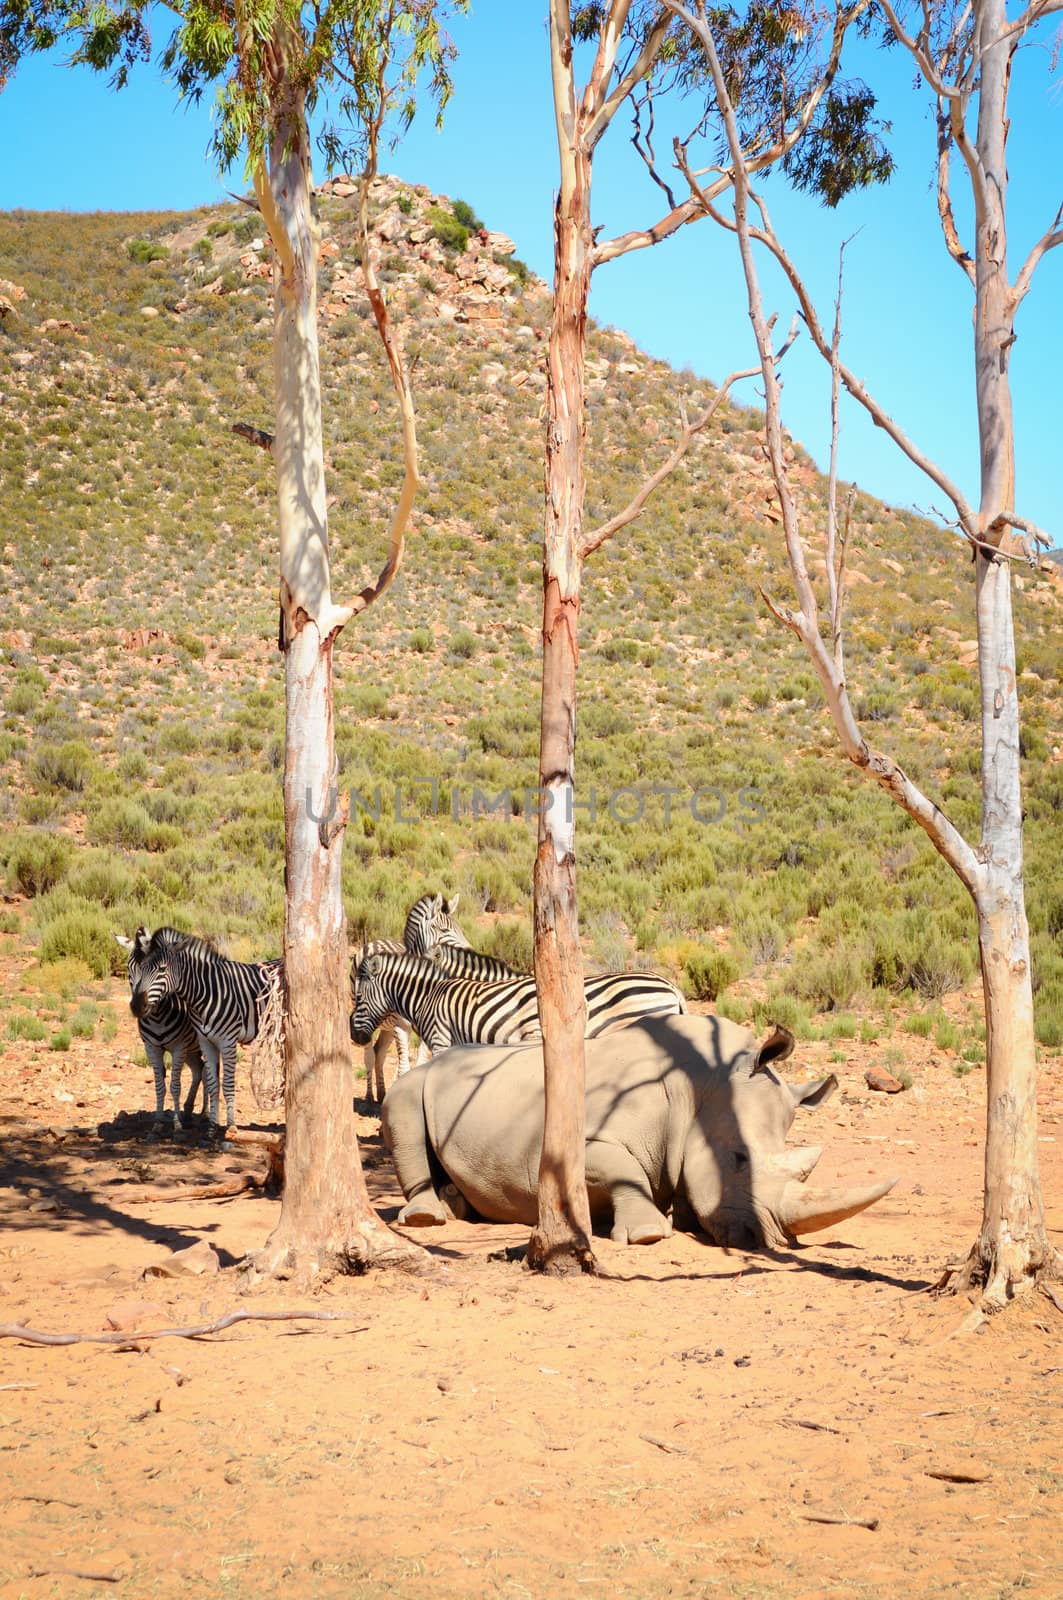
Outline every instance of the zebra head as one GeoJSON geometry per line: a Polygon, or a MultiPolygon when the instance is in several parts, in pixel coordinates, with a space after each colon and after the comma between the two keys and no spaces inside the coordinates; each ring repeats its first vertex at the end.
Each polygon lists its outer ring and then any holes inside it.
{"type": "Polygon", "coordinates": [[[135,984],[150,943],[150,935],[142,924],[136,931],[132,939],[120,934],[114,935],[116,941],[127,954],[127,974],[131,990],[135,984]]]}
{"type": "Polygon", "coordinates": [[[408,954],[426,955],[434,946],[441,944],[469,948],[469,942],[452,919],[460,898],[456,894],[449,901],[441,894],[425,894],[410,907],[404,928],[403,943],[408,954]]]}
{"type": "Polygon", "coordinates": [[[392,1008],[384,994],[382,979],[384,963],[380,955],[370,954],[363,958],[358,967],[356,978],[352,984],[355,1004],[349,1020],[350,1036],[354,1043],[364,1045],[369,1042],[377,1028],[392,1008]]]}
{"type": "Polygon", "coordinates": [[[128,972],[131,989],[130,1009],[135,1018],[141,1019],[158,1012],[168,998],[174,997],[177,991],[177,980],[174,970],[173,955],[188,937],[169,927],[158,928],[152,936],[143,927],[138,930],[129,948],[128,972]]]}

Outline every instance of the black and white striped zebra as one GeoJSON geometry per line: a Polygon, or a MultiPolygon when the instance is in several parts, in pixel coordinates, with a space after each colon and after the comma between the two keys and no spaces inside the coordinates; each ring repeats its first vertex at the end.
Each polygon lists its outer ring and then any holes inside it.
{"type": "MultiPolygon", "coordinates": [[[[357,970],[365,955],[376,953],[400,954],[407,953],[423,954],[432,949],[466,948],[469,943],[452,918],[460,897],[456,895],[449,901],[441,894],[426,894],[417,899],[407,913],[402,941],[383,939],[375,940],[357,950],[351,968],[352,1005],[354,1005],[357,970]]],[[[385,1064],[389,1048],[394,1042],[398,1056],[398,1076],[410,1070],[410,1024],[392,1013],[381,1020],[376,1039],[365,1042],[364,1058],[368,1098],[373,1101],[382,1100],[385,1090],[385,1064]]]]}
{"type": "MultiPolygon", "coordinates": [[[[172,1128],[175,1136],[180,1136],[182,1129],[180,1095],[181,1068],[187,1063],[191,1072],[191,1086],[183,1108],[185,1119],[192,1115],[197,1094],[204,1077],[204,1061],[197,1033],[187,1012],[175,1000],[166,1000],[154,1014],[138,1018],[138,1031],[153,1074],[156,1100],[154,1132],[159,1132],[165,1123],[165,1054],[171,1057],[170,1089],[173,1106],[172,1128]]],[[[131,939],[115,934],[116,941],[128,953],[127,970],[131,991],[134,987],[149,940],[148,932],[142,925],[131,939]]],[[[204,1102],[206,1106],[209,1091],[204,1088],[204,1102]]]]}
{"type": "MultiPolygon", "coordinates": [[[[433,959],[381,953],[364,958],[357,975],[357,1002],[351,1018],[351,1037],[358,1043],[370,1037],[380,1017],[394,1011],[412,1023],[433,1054],[453,1043],[515,1043],[541,1039],[535,979],[527,977],[492,983],[448,976],[433,959]]],[[[639,1017],[683,1013],[688,1008],[680,991],[666,979],[648,972],[595,975],[584,980],[587,1008],[586,1037],[595,1037],[624,1026],[639,1017]]]]}
{"type": "Polygon", "coordinates": [[[243,963],[225,958],[208,941],[161,927],[146,941],[132,988],[131,1011],[139,1019],[158,1015],[162,1006],[175,1001],[186,1011],[194,1027],[204,1058],[211,1124],[217,1127],[219,1060],[228,1127],[235,1124],[235,1069],[237,1044],[250,1044],[256,1037],[264,1009],[282,966],[279,961],[243,963]]]}

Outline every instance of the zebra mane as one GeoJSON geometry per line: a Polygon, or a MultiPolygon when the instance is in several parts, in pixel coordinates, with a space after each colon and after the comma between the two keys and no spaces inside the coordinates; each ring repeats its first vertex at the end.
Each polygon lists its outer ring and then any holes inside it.
{"type": "Polygon", "coordinates": [[[155,930],[144,948],[144,957],[161,953],[167,948],[178,946],[184,951],[194,957],[219,957],[221,953],[214,939],[210,937],[188,934],[168,926],[164,926],[155,930]]]}

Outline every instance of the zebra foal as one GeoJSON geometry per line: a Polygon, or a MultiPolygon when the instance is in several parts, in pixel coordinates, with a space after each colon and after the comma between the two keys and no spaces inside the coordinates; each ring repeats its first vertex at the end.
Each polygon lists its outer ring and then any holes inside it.
{"type": "MultiPolygon", "coordinates": [[[[178,1002],[170,999],[164,1002],[154,1014],[138,1018],[138,1031],[154,1077],[156,1104],[153,1132],[158,1133],[163,1128],[165,1119],[165,1054],[171,1055],[170,1089],[173,1106],[172,1130],[175,1137],[179,1137],[183,1131],[180,1097],[181,1068],[187,1063],[191,1071],[191,1086],[183,1108],[184,1118],[191,1117],[204,1074],[204,1061],[197,1034],[188,1014],[178,1002]]],[[[141,925],[132,939],[115,934],[116,941],[127,953],[127,972],[131,993],[134,988],[149,941],[147,930],[141,925]]],[[[204,1090],[204,1104],[209,1093],[204,1090]]]]}
{"type": "MultiPolygon", "coordinates": [[[[433,1054],[455,1043],[517,1043],[541,1039],[535,977],[521,977],[492,982],[448,975],[435,959],[383,953],[364,957],[358,972],[356,1005],[350,1021],[351,1037],[360,1044],[370,1037],[381,1016],[394,1012],[411,1022],[433,1054]]],[[[642,1016],[684,1014],[688,1008],[680,991],[666,979],[650,972],[595,975],[584,980],[587,1009],[586,1037],[596,1037],[619,1028],[642,1016]]]]}
{"type": "Polygon", "coordinates": [[[209,1117],[213,1130],[218,1128],[219,1090],[219,1062],[221,1067],[221,1088],[225,1098],[228,1127],[235,1124],[235,1069],[237,1045],[254,1041],[267,1003],[277,983],[283,981],[280,961],[241,963],[224,957],[208,941],[164,927],[146,939],[132,986],[131,1009],[137,1020],[157,1018],[165,1005],[175,1003],[188,1014],[203,1054],[209,1101],[209,1117]]]}

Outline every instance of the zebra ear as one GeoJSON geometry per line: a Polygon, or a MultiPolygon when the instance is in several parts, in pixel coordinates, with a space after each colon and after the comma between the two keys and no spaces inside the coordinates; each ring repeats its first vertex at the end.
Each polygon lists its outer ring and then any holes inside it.
{"type": "Polygon", "coordinates": [[[443,900],[443,904],[442,909],[446,914],[451,915],[456,912],[460,898],[460,894],[455,894],[449,900],[443,900]]]}
{"type": "Polygon", "coordinates": [[[134,941],[123,935],[119,934],[114,934],[114,938],[121,948],[128,951],[134,949],[134,941]]]}
{"type": "Polygon", "coordinates": [[[366,974],[370,977],[378,977],[382,968],[382,962],[379,954],[372,954],[366,958],[363,964],[363,968],[366,974]]]}
{"type": "Polygon", "coordinates": [[[430,902],[433,915],[438,915],[441,911],[445,913],[446,909],[446,902],[442,894],[437,894],[432,896],[430,902]]]}

